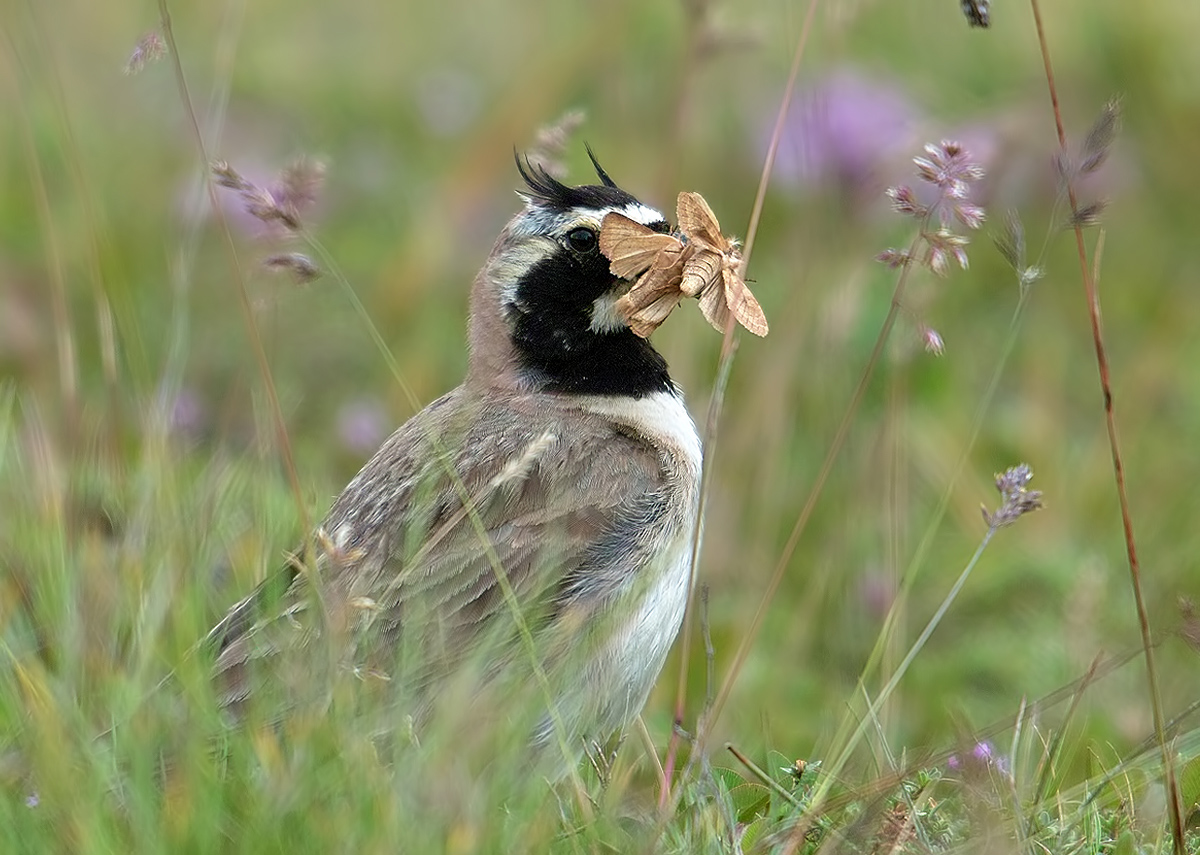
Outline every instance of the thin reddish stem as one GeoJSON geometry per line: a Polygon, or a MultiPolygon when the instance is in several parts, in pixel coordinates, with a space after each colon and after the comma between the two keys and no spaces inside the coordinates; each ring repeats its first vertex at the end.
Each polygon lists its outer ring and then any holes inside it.
{"type": "MultiPolygon", "coordinates": [[[[1094,276],[1089,264],[1082,226],[1079,222],[1076,194],[1068,173],[1064,179],[1073,219],[1076,245],[1084,287],[1103,399],[1106,425],[1113,465],[1130,574],[1146,663],[1147,677],[1155,731],[1161,750],[1168,791],[1173,844],[1176,855],[1183,855],[1185,848],[1183,816],[1172,756],[1166,740],[1151,630],[1142,588],[1140,569],[1126,484],[1124,462],[1120,451],[1109,367],[1100,318],[1100,304],[1094,276]]],[[[1067,143],[1052,66],[1038,0],[1030,0],[1041,53],[1060,147],[1065,164],[1067,155],[1067,143]]]]}

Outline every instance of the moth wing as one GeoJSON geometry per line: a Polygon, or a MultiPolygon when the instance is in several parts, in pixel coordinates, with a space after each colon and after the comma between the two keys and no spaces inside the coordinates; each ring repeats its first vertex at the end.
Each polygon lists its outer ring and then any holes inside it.
{"type": "Polygon", "coordinates": [[[631,330],[640,337],[645,338],[660,326],[680,302],[681,294],[676,290],[663,295],[629,315],[628,320],[631,330]]]}
{"type": "Polygon", "coordinates": [[[722,235],[719,223],[713,211],[704,198],[698,193],[684,191],[680,193],[677,199],[677,218],[679,227],[690,239],[702,241],[719,250],[725,249],[729,242],[722,235]]]}
{"type": "Polygon", "coordinates": [[[726,301],[723,287],[708,287],[699,296],[700,309],[707,320],[717,331],[724,333],[730,317],[729,307],[726,301]]]}
{"type": "Polygon", "coordinates": [[[613,274],[622,278],[632,278],[641,274],[657,262],[661,254],[682,250],[682,243],[672,235],[659,233],[616,212],[611,212],[604,217],[599,237],[599,249],[610,261],[610,269],[613,274]]]}
{"type": "Polygon", "coordinates": [[[679,265],[655,265],[645,272],[623,299],[638,310],[665,295],[679,293],[681,272],[679,265]]]}
{"type": "Polygon", "coordinates": [[[760,337],[766,336],[769,330],[767,321],[760,305],[744,281],[732,267],[726,267],[723,271],[725,303],[731,309],[739,323],[748,331],[760,337]]]}

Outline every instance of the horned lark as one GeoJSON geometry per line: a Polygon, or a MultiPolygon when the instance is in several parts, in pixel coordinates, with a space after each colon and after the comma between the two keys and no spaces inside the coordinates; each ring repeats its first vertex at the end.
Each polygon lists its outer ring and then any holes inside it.
{"type": "Polygon", "coordinates": [[[430,706],[454,674],[470,674],[465,704],[491,684],[530,700],[541,710],[533,720],[535,741],[547,741],[555,732],[578,744],[613,734],[639,714],[680,626],[687,601],[701,462],[701,441],[664,360],[648,341],[634,334],[615,305],[632,283],[614,276],[597,240],[603,219],[611,211],[665,234],[670,228],[663,215],[618,188],[594,159],[599,185],[565,186],[538,167],[520,163],[524,208],[506,225],[472,287],[468,328],[469,366],[465,381],[397,429],[334,501],[309,549],[231,610],[211,633],[225,703],[245,705],[291,662],[292,672],[313,678],[327,667],[385,683],[412,715],[430,706]]]}

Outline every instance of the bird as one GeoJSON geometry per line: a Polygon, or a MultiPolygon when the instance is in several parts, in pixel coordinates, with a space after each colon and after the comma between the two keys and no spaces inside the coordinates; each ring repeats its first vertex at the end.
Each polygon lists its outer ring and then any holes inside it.
{"type": "Polygon", "coordinates": [[[701,439],[665,360],[647,339],[634,334],[616,304],[634,282],[614,275],[598,244],[601,223],[613,211],[660,233],[672,232],[664,215],[617,186],[587,148],[599,184],[568,186],[528,159],[517,158],[522,208],[504,227],[471,288],[467,329],[468,365],[463,383],[426,406],[391,435],[336,498],[309,543],[224,615],[208,635],[221,705],[239,711],[264,692],[346,674],[388,687],[386,720],[435,723],[439,704],[470,721],[520,701],[530,709],[529,743],[586,746],[620,733],[642,710],[680,628],[690,593],[702,460],[701,439]]]}

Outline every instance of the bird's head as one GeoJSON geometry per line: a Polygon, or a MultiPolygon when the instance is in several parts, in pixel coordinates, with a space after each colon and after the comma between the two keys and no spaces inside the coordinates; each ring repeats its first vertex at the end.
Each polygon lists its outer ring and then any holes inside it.
{"type": "Polygon", "coordinates": [[[518,159],[517,167],[527,187],[519,193],[525,206],[504,228],[476,281],[472,294],[469,338],[471,351],[470,380],[480,384],[571,394],[644,395],[673,389],[664,361],[646,340],[634,335],[614,304],[633,282],[612,275],[609,260],[600,252],[598,236],[605,214],[616,211],[659,232],[671,230],[664,216],[617,186],[592,156],[600,184],[572,187],[559,182],[540,167],[518,159]]]}

